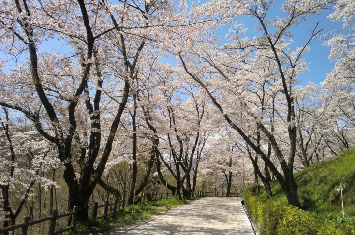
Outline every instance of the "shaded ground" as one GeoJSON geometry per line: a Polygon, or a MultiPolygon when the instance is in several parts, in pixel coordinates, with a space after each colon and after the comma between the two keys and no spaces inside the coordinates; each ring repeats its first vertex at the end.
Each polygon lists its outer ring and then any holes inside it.
{"type": "Polygon", "coordinates": [[[254,234],[249,221],[240,203],[241,198],[222,198],[210,197],[195,201],[190,204],[179,207],[168,212],[166,214],[155,216],[149,221],[137,227],[124,231],[117,230],[110,233],[111,234],[125,234],[129,235],[140,234],[163,234],[230,234],[239,235],[254,234]]]}

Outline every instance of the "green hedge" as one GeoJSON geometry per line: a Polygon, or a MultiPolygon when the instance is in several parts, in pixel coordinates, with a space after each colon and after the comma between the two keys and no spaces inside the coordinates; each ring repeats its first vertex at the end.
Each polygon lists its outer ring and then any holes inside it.
{"type": "Polygon", "coordinates": [[[243,194],[245,206],[249,216],[253,222],[257,224],[260,227],[262,234],[271,235],[277,234],[284,235],[344,235],[355,234],[355,230],[354,227],[348,227],[346,223],[341,225],[334,223],[320,220],[313,214],[295,207],[288,205],[284,205],[275,203],[270,200],[262,200],[255,195],[252,191],[252,188],[248,188],[243,194]]]}

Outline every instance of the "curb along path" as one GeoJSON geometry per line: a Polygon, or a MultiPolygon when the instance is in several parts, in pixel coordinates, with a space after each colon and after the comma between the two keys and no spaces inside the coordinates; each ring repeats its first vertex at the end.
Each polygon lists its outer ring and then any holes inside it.
{"type": "Polygon", "coordinates": [[[170,234],[187,234],[217,234],[250,235],[254,234],[253,230],[240,202],[242,198],[232,197],[226,198],[209,197],[198,200],[186,205],[173,209],[165,214],[156,216],[153,216],[151,220],[144,224],[125,232],[117,232],[114,234],[125,234],[129,235],[140,234],[170,234]]]}

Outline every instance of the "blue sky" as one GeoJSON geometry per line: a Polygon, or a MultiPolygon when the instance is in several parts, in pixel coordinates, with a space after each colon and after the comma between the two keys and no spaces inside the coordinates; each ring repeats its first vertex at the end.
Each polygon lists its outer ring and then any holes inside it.
{"type": "MultiPolygon", "coordinates": [[[[309,82],[319,83],[325,80],[327,73],[331,72],[335,64],[328,58],[330,51],[330,47],[323,45],[325,41],[324,39],[326,35],[336,30],[341,30],[341,23],[337,22],[333,22],[327,17],[331,12],[331,10],[327,10],[320,15],[312,15],[308,16],[307,20],[296,27],[291,29],[295,46],[302,46],[308,39],[315,25],[319,22],[318,29],[324,29],[310,44],[310,50],[304,54],[308,67],[309,71],[303,74],[299,77],[300,81],[300,85],[305,85],[309,82]]],[[[238,17],[238,22],[244,24],[248,29],[246,36],[251,37],[255,34],[255,27],[257,24],[256,20],[246,16],[238,17]]],[[[270,11],[268,18],[273,19],[278,16],[282,17],[284,13],[282,12],[280,8],[283,1],[274,1],[276,2],[270,11]]],[[[229,27],[224,27],[218,31],[218,34],[222,39],[228,31],[229,27]]]]}

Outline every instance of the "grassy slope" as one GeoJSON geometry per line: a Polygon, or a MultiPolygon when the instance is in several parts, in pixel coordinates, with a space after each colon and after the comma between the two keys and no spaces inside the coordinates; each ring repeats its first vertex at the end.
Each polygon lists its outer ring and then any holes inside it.
{"type": "MultiPolygon", "coordinates": [[[[355,217],[355,148],[351,148],[328,162],[322,162],[313,164],[312,166],[300,171],[295,174],[296,180],[299,186],[298,190],[301,203],[304,209],[315,213],[322,218],[334,219],[341,216],[341,203],[339,187],[342,182],[344,185],[344,194],[345,216],[348,217],[355,217]]],[[[282,192],[279,185],[274,181],[272,188],[274,195],[272,200],[282,203],[286,202],[286,198],[282,192]]],[[[267,197],[264,193],[261,197],[267,197]]]]}

